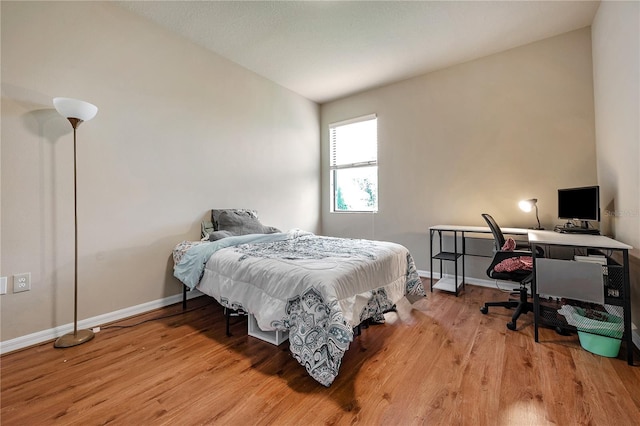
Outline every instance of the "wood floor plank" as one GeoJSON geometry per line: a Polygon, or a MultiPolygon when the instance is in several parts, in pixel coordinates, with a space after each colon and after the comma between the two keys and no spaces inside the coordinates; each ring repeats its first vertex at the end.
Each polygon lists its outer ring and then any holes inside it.
{"type": "Polygon", "coordinates": [[[398,312],[387,314],[387,323],[364,328],[343,359],[340,374],[329,389],[315,382],[289,353],[287,343],[277,347],[246,335],[246,319],[232,318],[231,337],[226,336],[222,308],[206,296],[190,301],[190,311],[183,313],[177,305],[119,322],[132,325],[142,320],[152,320],[126,329],[104,328],[93,341],[74,348],[54,349],[50,343],[8,354],[0,357],[0,421],[2,425],[96,424],[135,425],[255,424],[260,425],[421,425],[425,424],[468,425],[636,425],[640,417],[640,367],[627,365],[624,355],[614,358],[600,357],[581,349],[576,336],[560,336],[550,329],[540,329],[540,344],[533,341],[532,313],[520,319],[517,332],[505,329],[512,311],[497,307],[484,316],[478,309],[484,301],[509,297],[493,289],[468,286],[459,296],[437,291],[411,305],[407,303],[398,304],[398,312]],[[176,316],[156,319],[169,313],[176,316]]]}

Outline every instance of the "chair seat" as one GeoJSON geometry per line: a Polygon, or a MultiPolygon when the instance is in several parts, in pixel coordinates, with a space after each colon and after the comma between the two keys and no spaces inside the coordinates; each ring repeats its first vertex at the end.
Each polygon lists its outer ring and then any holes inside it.
{"type": "Polygon", "coordinates": [[[509,281],[515,281],[520,282],[526,279],[530,275],[532,274],[532,271],[524,270],[518,270],[510,272],[497,272],[493,270],[490,275],[491,278],[500,280],[509,281]]]}

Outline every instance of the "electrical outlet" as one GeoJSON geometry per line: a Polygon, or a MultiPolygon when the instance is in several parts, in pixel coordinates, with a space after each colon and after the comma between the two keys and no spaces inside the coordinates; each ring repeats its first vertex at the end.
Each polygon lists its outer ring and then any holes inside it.
{"type": "Polygon", "coordinates": [[[13,291],[14,293],[27,291],[31,289],[31,278],[30,273],[22,273],[20,274],[15,274],[13,282],[13,291]]]}
{"type": "Polygon", "coordinates": [[[7,277],[0,277],[0,294],[6,294],[7,292],[7,277]]]}

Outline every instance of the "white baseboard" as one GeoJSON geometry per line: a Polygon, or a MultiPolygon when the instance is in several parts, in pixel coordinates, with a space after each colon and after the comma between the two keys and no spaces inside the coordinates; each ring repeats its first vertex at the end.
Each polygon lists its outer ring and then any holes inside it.
{"type": "MultiPolygon", "coordinates": [[[[465,284],[468,284],[485,287],[494,288],[498,285],[500,289],[507,290],[518,290],[519,285],[504,281],[481,279],[469,277],[465,277],[465,284]]],[[[640,349],[640,334],[638,333],[638,329],[635,324],[632,323],[632,340],[636,348],[640,349]]],[[[423,278],[430,278],[430,271],[418,270],[419,276],[423,278]]],[[[439,273],[434,272],[434,278],[439,278],[439,273]]],[[[442,278],[450,277],[450,274],[444,274],[442,278]]]]}
{"type": "MultiPolygon", "coordinates": [[[[177,303],[182,302],[182,294],[175,295],[112,312],[78,321],[78,329],[86,329],[91,328],[154,310],[177,303]]],[[[4,354],[55,339],[60,336],[73,331],[73,323],[67,324],[5,341],[0,342],[0,354],[4,354]]],[[[187,292],[187,299],[191,299],[204,295],[197,290],[187,292]]]]}
{"type": "MultiPolygon", "coordinates": [[[[78,328],[82,329],[91,328],[147,312],[177,303],[182,302],[182,294],[178,294],[161,299],[122,309],[117,311],[82,320],[78,322],[78,328]]],[[[73,331],[73,322],[65,325],[60,326],[5,341],[0,342],[0,355],[18,350],[54,339],[69,332],[73,331]]],[[[465,283],[485,287],[496,288],[495,281],[475,278],[466,277],[465,283]]],[[[640,348],[640,335],[636,326],[632,323],[632,340],[636,348],[640,348]]],[[[204,295],[196,289],[187,293],[187,299],[192,299],[204,295]]],[[[418,270],[419,276],[423,278],[430,278],[430,271],[418,270]]],[[[499,284],[503,289],[509,289],[512,284],[500,281],[499,284]]],[[[511,288],[518,289],[517,284],[511,288]]],[[[438,273],[434,273],[434,278],[438,275],[438,273]]],[[[447,277],[446,273],[443,277],[447,277]]]]}

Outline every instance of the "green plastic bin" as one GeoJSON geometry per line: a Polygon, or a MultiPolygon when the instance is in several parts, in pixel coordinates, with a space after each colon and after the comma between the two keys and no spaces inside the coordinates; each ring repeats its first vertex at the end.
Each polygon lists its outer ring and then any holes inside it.
{"type": "Polygon", "coordinates": [[[568,324],[575,326],[577,330],[581,346],[588,351],[595,354],[606,357],[617,357],[619,352],[624,328],[623,319],[615,315],[602,312],[603,321],[588,318],[584,309],[575,306],[565,305],[558,312],[566,317],[568,324]]]}
{"type": "Polygon", "coordinates": [[[590,352],[601,356],[614,358],[618,356],[619,351],[621,344],[621,339],[618,339],[600,335],[584,332],[578,330],[577,332],[581,346],[586,350],[590,352]]]}

